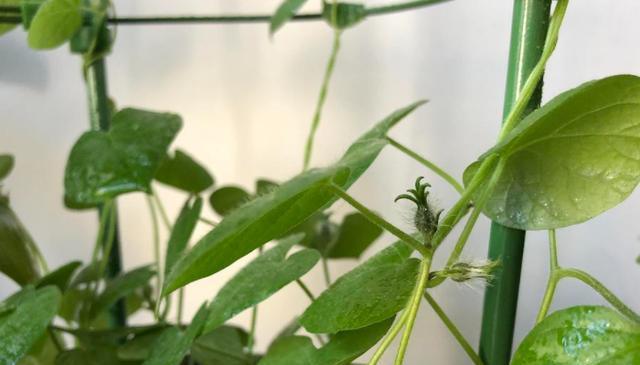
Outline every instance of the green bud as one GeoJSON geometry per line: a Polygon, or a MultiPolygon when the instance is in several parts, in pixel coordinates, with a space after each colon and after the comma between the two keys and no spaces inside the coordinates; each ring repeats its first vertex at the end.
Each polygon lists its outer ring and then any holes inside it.
{"type": "Polygon", "coordinates": [[[400,194],[394,201],[405,199],[414,202],[416,205],[416,211],[414,215],[414,226],[424,237],[425,244],[429,244],[438,227],[439,220],[442,210],[436,212],[429,203],[428,198],[428,193],[427,188],[432,186],[428,183],[422,183],[423,177],[418,177],[415,182],[415,188],[406,190],[409,194],[400,194]]]}

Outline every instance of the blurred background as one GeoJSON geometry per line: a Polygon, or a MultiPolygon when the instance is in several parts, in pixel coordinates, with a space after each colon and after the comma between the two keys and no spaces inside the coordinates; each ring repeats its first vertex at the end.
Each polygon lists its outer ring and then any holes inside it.
{"type": "MultiPolygon", "coordinates": [[[[119,107],[128,106],[180,113],[185,124],[174,145],[191,153],[211,170],[219,185],[233,183],[250,188],[258,176],[283,181],[298,173],[302,166],[302,154],[332,39],[331,29],[322,22],[289,23],[270,40],[267,25],[172,25],[120,26],[108,66],[110,93],[119,107]]],[[[419,10],[371,18],[345,33],[315,146],[312,165],[321,166],[335,161],[352,140],[393,110],[423,97],[431,100],[394,129],[391,135],[460,177],[464,168],[493,143],[501,120],[511,20],[512,0],[457,0],[419,10]]],[[[89,260],[97,225],[95,213],[65,210],[62,202],[64,165],[72,144],[89,126],[80,57],[70,55],[66,47],[39,53],[27,48],[25,32],[16,30],[0,39],[0,152],[15,154],[16,166],[5,187],[17,212],[54,268],[71,260],[89,260]]],[[[602,1],[584,0],[571,2],[557,47],[545,75],[544,101],[588,80],[621,73],[640,74],[640,49],[638,45],[640,2],[633,0],[602,1]]],[[[640,310],[640,267],[634,262],[640,251],[640,226],[638,222],[639,192],[624,203],[587,223],[558,231],[561,264],[587,269],[636,310],[640,310]]],[[[410,205],[393,203],[393,198],[412,184],[417,175],[426,175],[438,204],[446,210],[457,194],[431,172],[389,147],[350,192],[391,221],[409,230],[410,205]]],[[[145,15],[271,13],[280,2],[273,0],[199,1],[115,0],[117,15],[145,15]]],[[[427,304],[422,306],[408,356],[408,364],[461,364],[471,363],[427,304]]],[[[545,232],[528,233],[515,341],[518,343],[532,326],[546,282],[548,256],[545,232]]],[[[143,194],[129,194],[119,200],[125,269],[152,262],[151,223],[143,194]]],[[[474,346],[478,343],[483,293],[482,286],[447,283],[432,293],[474,346]]],[[[259,308],[257,349],[263,349],[286,322],[307,307],[307,298],[294,286],[287,287],[259,308]]],[[[191,316],[202,301],[210,299],[246,259],[224,271],[188,286],[187,316],[191,316]]],[[[604,303],[600,297],[578,281],[562,282],[551,310],[578,304],[604,303]]],[[[483,258],[487,253],[488,221],[482,217],[463,256],[468,259],[483,258]]],[[[186,196],[162,187],[156,188],[173,218],[186,196]]],[[[315,269],[306,277],[316,294],[325,288],[320,270],[315,269]]],[[[17,289],[7,278],[0,277],[0,299],[17,289]]],[[[334,278],[357,263],[348,260],[331,265],[334,278]]],[[[367,258],[393,240],[388,233],[365,254],[367,258]]],[[[236,317],[232,323],[248,325],[249,311],[236,317]]],[[[321,2],[310,0],[304,11],[318,11],[321,2]]],[[[333,206],[338,215],[351,211],[343,202],[333,206]]],[[[144,322],[148,317],[138,316],[135,321],[144,322]]],[[[196,237],[207,232],[202,226],[196,237]]]]}

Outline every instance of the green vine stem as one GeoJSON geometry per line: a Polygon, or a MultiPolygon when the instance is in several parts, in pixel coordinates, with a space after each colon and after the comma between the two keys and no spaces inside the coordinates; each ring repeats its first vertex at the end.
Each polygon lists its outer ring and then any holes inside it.
{"type": "Polygon", "coordinates": [[[431,257],[425,257],[421,262],[419,276],[407,309],[408,313],[406,321],[406,325],[401,340],[395,361],[395,365],[401,365],[403,364],[406,352],[414,325],[419,307],[420,307],[422,296],[426,289],[428,281],[430,265],[431,265],[431,257]]]}
{"type": "Polygon", "coordinates": [[[544,47],[539,60],[527,79],[515,104],[505,119],[498,137],[498,141],[502,141],[506,136],[515,126],[520,119],[525,110],[541,79],[548,60],[554,51],[557,44],[559,32],[568,6],[568,0],[558,0],[554,11],[551,17],[544,47]]]}
{"type": "Polygon", "coordinates": [[[257,321],[258,311],[258,307],[257,305],[252,307],[250,326],[250,330],[247,342],[247,351],[249,354],[253,354],[253,350],[255,343],[255,338],[257,321]]]}
{"type": "MultiPolygon", "coordinates": [[[[314,139],[320,122],[322,111],[326,98],[328,88],[334,68],[338,53],[340,48],[340,41],[341,31],[335,28],[334,33],[331,55],[327,64],[316,106],[310,130],[305,147],[303,170],[307,170],[309,168],[313,147],[314,139]]],[[[337,10],[336,5],[332,8],[337,10]]]]}
{"type": "Polygon", "coordinates": [[[431,170],[442,178],[452,186],[455,190],[461,194],[464,192],[464,187],[453,177],[449,174],[443,169],[438,166],[434,163],[421,156],[412,150],[405,146],[388,136],[386,138],[390,145],[391,145],[431,170]]]}
{"type": "Polygon", "coordinates": [[[405,325],[408,318],[408,310],[405,309],[400,317],[389,330],[387,334],[374,354],[368,363],[368,365],[376,365],[380,360],[393,341],[405,325]]]}
{"type": "Polygon", "coordinates": [[[334,184],[331,184],[332,191],[339,197],[344,200],[361,213],[370,221],[380,227],[389,232],[417,251],[425,257],[431,256],[432,251],[426,247],[418,240],[382,218],[359,202],[340,187],[334,184]]]}
{"type": "Polygon", "coordinates": [[[573,268],[563,268],[559,266],[557,257],[557,245],[555,231],[551,230],[549,233],[550,257],[550,273],[548,283],[536,321],[537,324],[546,317],[556,289],[558,282],[564,278],[573,278],[581,281],[592,288],[599,294],[617,310],[621,313],[635,322],[640,324],[640,315],[635,312],[626,305],[602,283],[589,274],[581,270],[573,268]]]}
{"type": "Polygon", "coordinates": [[[471,360],[475,365],[484,365],[483,362],[473,348],[469,343],[464,337],[460,331],[452,321],[429,293],[425,291],[424,296],[425,299],[430,305],[463,349],[467,354],[471,360]]]}
{"type": "Polygon", "coordinates": [[[296,283],[301,289],[309,299],[312,302],[314,302],[316,298],[307,285],[300,279],[296,279],[295,281],[296,283]]]}
{"type": "Polygon", "coordinates": [[[199,221],[208,225],[212,227],[216,227],[218,224],[218,223],[214,221],[203,217],[199,217],[198,219],[199,221]]]}
{"type": "Polygon", "coordinates": [[[159,310],[162,299],[161,298],[162,279],[163,273],[161,262],[159,228],[158,218],[154,204],[151,195],[147,195],[146,198],[150,214],[152,226],[152,233],[153,247],[154,259],[157,273],[156,275],[157,279],[156,284],[156,300],[154,314],[157,320],[159,317],[160,312],[159,310]]]}
{"type": "Polygon", "coordinates": [[[102,256],[100,260],[99,271],[99,275],[102,276],[106,270],[109,260],[110,255],[112,250],[116,232],[116,213],[114,203],[110,201],[104,204],[110,206],[109,211],[104,213],[107,223],[105,223],[102,234],[103,234],[102,239],[104,240],[100,246],[104,249],[102,256]],[[106,235],[105,235],[104,228],[106,230],[106,235]]]}
{"type": "Polygon", "coordinates": [[[332,282],[331,277],[330,271],[327,258],[323,257],[322,258],[322,264],[323,274],[326,286],[330,287],[332,282]]]}
{"type": "Polygon", "coordinates": [[[154,202],[157,208],[164,225],[168,232],[170,233],[172,229],[172,225],[165,208],[164,205],[158,195],[155,191],[152,191],[151,195],[154,202]]]}

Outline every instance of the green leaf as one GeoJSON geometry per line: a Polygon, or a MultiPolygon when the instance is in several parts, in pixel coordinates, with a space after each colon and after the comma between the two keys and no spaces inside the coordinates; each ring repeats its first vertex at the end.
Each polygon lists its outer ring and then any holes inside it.
{"type": "Polygon", "coordinates": [[[57,312],[60,301],[61,295],[58,289],[54,287],[48,287],[36,290],[28,287],[5,301],[6,304],[16,306],[10,314],[0,317],[0,352],[0,365],[12,365],[25,356],[29,351],[40,339],[57,312]]]}
{"type": "Polygon", "coordinates": [[[243,330],[237,327],[227,326],[221,326],[197,339],[192,346],[191,351],[191,356],[198,364],[205,365],[253,365],[254,363],[251,357],[245,351],[248,341],[248,334],[243,330]]]}
{"type": "Polygon", "coordinates": [[[362,253],[382,234],[383,230],[379,227],[371,222],[360,213],[356,212],[346,216],[341,223],[338,236],[331,246],[328,256],[332,258],[359,258],[362,253]]]}
{"type": "Polygon", "coordinates": [[[132,293],[137,289],[147,284],[150,279],[155,275],[155,271],[149,266],[144,266],[120,275],[109,282],[107,284],[103,292],[96,298],[95,302],[91,308],[90,317],[93,319],[106,310],[120,299],[125,297],[132,293]]]}
{"type": "Polygon", "coordinates": [[[214,274],[265,243],[275,238],[280,237],[314,214],[330,206],[336,199],[331,188],[332,183],[347,189],[365,172],[388,142],[385,137],[389,129],[424,102],[420,101],[396,111],[380,122],[351,145],[344,155],[337,163],[326,168],[309,170],[280,185],[280,187],[245,204],[228,215],[210,232],[206,235],[185,255],[178,261],[167,279],[164,291],[165,295],[178,288],[198,279],[214,274]]]}
{"type": "MultiPolygon", "coordinates": [[[[0,181],[7,177],[10,173],[12,170],[14,166],[14,159],[12,155],[4,154],[0,156],[0,181]]],[[[2,0],[0,0],[0,7],[2,4],[2,0]]],[[[2,27],[2,25],[0,25],[0,27],[2,27]]],[[[1,30],[0,33],[1,35],[1,30]]]]}
{"type": "Polygon", "coordinates": [[[256,195],[259,196],[267,194],[274,190],[279,186],[277,183],[270,180],[264,179],[258,179],[256,182],[256,195]]]}
{"type": "Polygon", "coordinates": [[[194,340],[200,333],[207,315],[206,302],[196,314],[191,323],[184,332],[175,327],[170,327],[164,330],[155,342],[148,359],[142,365],[176,365],[180,364],[191,346],[194,340]]]}
{"type": "Polygon", "coordinates": [[[71,38],[82,25],[82,21],[81,0],[46,0],[40,7],[32,21],[28,33],[28,43],[31,48],[38,49],[48,49],[57,47],[64,43],[71,38]]]}
{"type": "Polygon", "coordinates": [[[296,244],[300,242],[302,235],[295,235],[285,239],[272,248],[260,255],[236,274],[219,292],[208,308],[210,312],[205,327],[205,332],[211,331],[242,311],[255,305],[266,299],[286,285],[307,273],[320,259],[320,255],[317,251],[310,249],[304,249],[287,257],[288,251],[296,244]]]}
{"type": "Polygon", "coordinates": [[[521,343],[514,356],[512,365],[627,365],[640,363],[640,326],[611,309],[598,306],[577,306],[552,313],[534,328],[521,343]]]}
{"type": "Polygon", "coordinates": [[[75,261],[64,265],[43,277],[35,284],[36,288],[44,287],[48,285],[52,285],[57,287],[62,293],[66,290],[71,278],[75,272],[82,264],[80,261],[75,261]]]}
{"type": "Polygon", "coordinates": [[[124,109],[113,115],[111,128],[108,132],[92,131],[84,133],[75,144],[70,154],[65,171],[65,201],[68,206],[74,208],[92,207],[120,194],[135,191],[150,192],[150,183],[168,147],[181,127],[181,120],[178,115],[167,113],[160,113],[135,109],[124,109]]]}
{"type": "MultiPolygon", "coordinates": [[[[628,75],[619,75],[587,83],[561,94],[522,120],[520,124],[509,133],[502,142],[481,156],[481,161],[491,154],[499,154],[505,165],[493,193],[484,211],[491,219],[509,227],[528,230],[553,229],[583,222],[617,205],[631,193],[640,181],[640,77],[628,75]]],[[[463,180],[468,183],[479,166],[480,160],[466,169],[463,180]]]]}
{"type": "Polygon", "coordinates": [[[302,365],[346,365],[350,363],[376,344],[384,335],[392,324],[393,320],[388,320],[368,327],[352,331],[341,332],[332,337],[329,343],[319,349],[316,349],[309,338],[297,336],[286,338],[276,343],[259,363],[259,365],[287,365],[291,364],[302,365]]]}
{"type": "Polygon", "coordinates": [[[138,360],[142,361],[148,358],[151,350],[155,342],[164,331],[161,327],[138,335],[117,348],[117,354],[118,358],[124,360],[138,360]]]}
{"type": "Polygon", "coordinates": [[[190,193],[198,194],[212,186],[214,183],[214,179],[204,167],[183,151],[178,149],[173,156],[166,156],[161,163],[155,176],[156,180],[165,184],[190,193]]]}
{"type": "Polygon", "coordinates": [[[294,317],[291,321],[276,334],[270,344],[269,348],[273,347],[276,343],[282,340],[295,335],[301,328],[298,317],[294,317]]]}
{"type": "Polygon", "coordinates": [[[123,365],[127,364],[132,365],[130,363],[123,362],[118,359],[114,350],[112,347],[102,347],[104,348],[76,349],[70,350],[60,353],[56,359],[55,365],[123,365]]]}
{"type": "Polygon", "coordinates": [[[297,226],[287,233],[288,234],[303,233],[304,237],[300,243],[301,245],[318,250],[324,256],[326,256],[330,246],[335,240],[338,234],[339,226],[328,219],[331,217],[323,212],[318,212],[297,226]]]}
{"type": "Polygon", "coordinates": [[[201,198],[198,197],[194,199],[188,199],[185,203],[172,229],[169,239],[167,247],[165,269],[165,275],[167,275],[187,246],[201,213],[203,203],[201,198]]]}
{"type": "Polygon", "coordinates": [[[327,23],[339,29],[345,29],[355,25],[365,19],[367,15],[366,7],[362,4],[339,2],[335,8],[332,2],[323,2],[323,8],[322,15],[327,23]]]}
{"type": "Polygon", "coordinates": [[[218,189],[212,193],[209,199],[210,204],[215,211],[220,215],[223,216],[227,215],[251,199],[250,194],[240,187],[232,186],[226,186],[218,189]]]}
{"type": "Polygon", "coordinates": [[[61,336],[45,332],[36,343],[36,344],[32,346],[28,353],[16,364],[21,365],[50,365],[54,363],[58,354],[58,350],[51,336],[56,336],[58,341],[62,340],[61,336]]]}
{"type": "Polygon", "coordinates": [[[307,0],[284,0],[281,4],[277,9],[274,14],[271,18],[270,27],[270,34],[272,35],[294,16],[297,12],[307,0]]]}
{"type": "Polygon", "coordinates": [[[397,242],[338,279],[332,286],[320,295],[307,309],[300,318],[300,322],[305,329],[313,333],[336,333],[342,331],[362,328],[389,318],[405,307],[415,286],[419,268],[419,260],[409,258],[412,251],[408,246],[401,242],[397,242]]]}
{"type": "Polygon", "coordinates": [[[35,244],[32,239],[15,214],[3,199],[2,195],[0,195],[0,253],[0,271],[12,279],[17,283],[23,286],[38,279],[40,275],[37,262],[31,248],[35,244]]]}
{"type": "MultiPolygon", "coordinates": [[[[0,24],[0,36],[14,29],[17,25],[18,24],[0,24]]],[[[0,6],[20,6],[20,0],[0,0],[0,6]]],[[[11,16],[15,14],[8,13],[4,13],[0,11],[0,16],[11,16]]],[[[1,171],[2,169],[0,166],[0,179],[2,179],[2,175],[1,171]]],[[[0,161],[0,165],[2,164],[0,161]]],[[[2,157],[1,155],[0,158],[2,157]]]]}

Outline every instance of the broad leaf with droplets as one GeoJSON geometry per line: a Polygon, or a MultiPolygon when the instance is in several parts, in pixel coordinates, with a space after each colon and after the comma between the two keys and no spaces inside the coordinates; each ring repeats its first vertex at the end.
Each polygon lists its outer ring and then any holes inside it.
{"type": "Polygon", "coordinates": [[[640,364],[640,324],[624,317],[617,312],[606,307],[594,306],[578,306],[555,312],[541,322],[527,335],[518,348],[514,356],[512,365],[623,365],[640,364]]]}
{"type": "Polygon", "coordinates": [[[499,155],[504,168],[484,210],[491,219],[509,227],[528,230],[551,229],[573,225],[590,219],[622,202],[635,188],[640,181],[640,78],[632,75],[618,75],[590,82],[561,94],[542,107],[527,116],[497,145],[486,153],[465,171],[464,180],[468,183],[486,157],[493,154],[499,155]]]}

